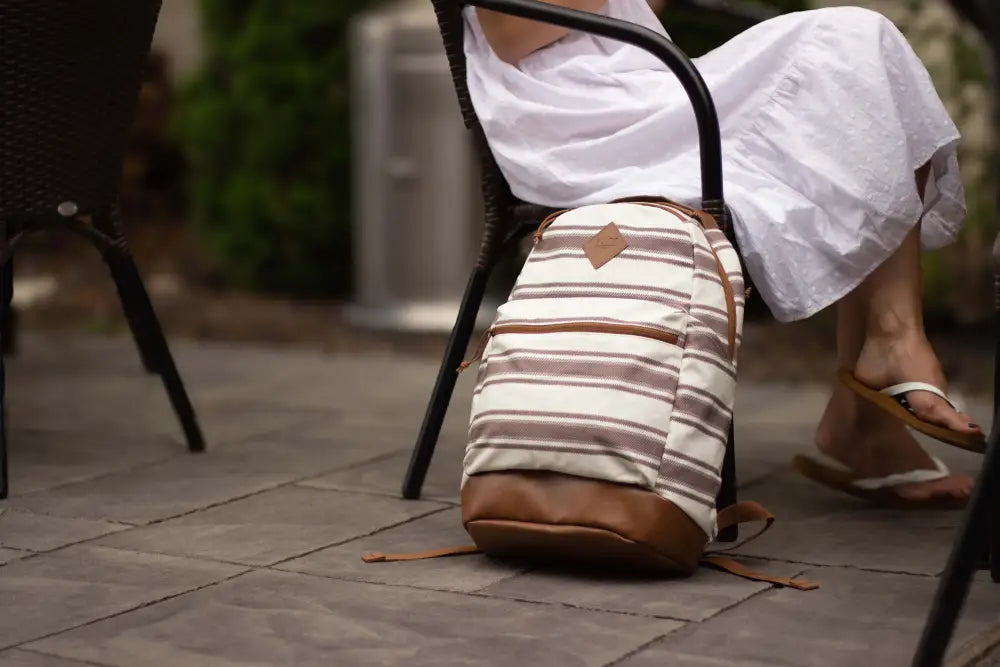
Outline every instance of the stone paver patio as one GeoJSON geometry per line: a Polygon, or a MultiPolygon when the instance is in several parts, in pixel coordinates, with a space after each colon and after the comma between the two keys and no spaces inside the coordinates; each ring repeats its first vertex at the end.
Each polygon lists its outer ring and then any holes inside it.
{"type": "MultiPolygon", "coordinates": [[[[335,357],[300,351],[175,342],[175,352],[211,445],[208,454],[187,455],[159,381],[141,373],[130,340],[32,334],[9,365],[8,408],[12,454],[12,497],[0,509],[0,667],[107,665],[125,666],[358,665],[753,666],[908,665],[958,520],[952,513],[908,514],[873,509],[810,484],[788,471],[789,458],[806,447],[824,398],[824,386],[741,385],[738,406],[738,455],[743,497],[761,501],[780,517],[771,532],[739,552],[753,565],[778,575],[809,577],[823,587],[813,592],[781,590],[706,570],[684,581],[660,581],[521,569],[478,556],[412,563],[364,565],[358,556],[366,550],[414,550],[468,542],[458,522],[457,485],[472,373],[463,377],[421,502],[402,501],[396,492],[436,369],[433,360],[384,357],[335,357]]],[[[971,664],[1000,636],[1000,588],[978,578],[950,654],[953,665],[971,664]]],[[[973,471],[978,459],[946,447],[934,448],[955,469],[973,471]]],[[[985,405],[973,405],[975,415],[989,414],[985,405]]]]}

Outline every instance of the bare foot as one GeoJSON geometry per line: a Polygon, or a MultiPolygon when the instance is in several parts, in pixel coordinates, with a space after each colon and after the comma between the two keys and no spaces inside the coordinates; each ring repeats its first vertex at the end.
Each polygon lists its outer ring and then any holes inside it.
{"type": "MultiPolygon", "coordinates": [[[[840,462],[862,477],[880,477],[922,469],[934,470],[936,465],[903,424],[857,396],[846,387],[837,386],[816,432],[816,445],[822,453],[840,462]]],[[[902,498],[918,501],[936,497],[953,497],[968,500],[975,482],[970,476],[954,474],[939,480],[898,486],[892,490],[902,498]]]]}
{"type": "MultiPolygon", "coordinates": [[[[937,358],[928,340],[921,334],[912,333],[898,336],[869,337],[863,347],[854,371],[855,377],[867,386],[878,389],[906,382],[922,382],[930,384],[947,393],[947,382],[937,358]]],[[[945,399],[925,391],[913,391],[906,394],[905,398],[917,417],[924,421],[962,433],[981,434],[981,429],[968,414],[957,412],[945,399]]]]}

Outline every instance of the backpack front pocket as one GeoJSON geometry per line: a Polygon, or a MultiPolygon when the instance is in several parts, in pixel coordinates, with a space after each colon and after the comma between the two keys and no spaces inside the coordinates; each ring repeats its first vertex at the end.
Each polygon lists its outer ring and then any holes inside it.
{"type": "Polygon", "coordinates": [[[491,331],[473,400],[473,411],[465,467],[466,475],[502,470],[547,470],[607,481],[632,484],[651,489],[655,485],[665,447],[681,360],[681,335],[663,326],[606,319],[600,321],[498,324],[491,331]]]}

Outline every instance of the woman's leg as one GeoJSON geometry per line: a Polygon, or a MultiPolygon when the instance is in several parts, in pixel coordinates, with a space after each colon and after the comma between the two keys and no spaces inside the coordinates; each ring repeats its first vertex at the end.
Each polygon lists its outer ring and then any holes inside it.
{"type": "MultiPolygon", "coordinates": [[[[905,381],[924,381],[946,389],[945,379],[938,361],[924,333],[919,255],[919,226],[916,226],[893,255],[875,271],[853,292],[838,303],[837,346],[839,364],[853,370],[860,380],[872,386],[886,386],[905,381]]],[[[817,430],[816,442],[821,451],[841,461],[861,475],[875,477],[917,469],[933,469],[933,463],[904,425],[844,387],[838,384],[817,430]]],[[[963,432],[978,432],[969,417],[954,410],[944,400],[924,392],[913,392],[906,398],[921,419],[963,432]]],[[[942,480],[900,487],[897,491],[902,496],[916,499],[942,494],[968,496],[974,482],[968,476],[954,475],[942,480]]],[[[916,173],[918,189],[922,195],[928,172],[926,167],[916,173]]]]}

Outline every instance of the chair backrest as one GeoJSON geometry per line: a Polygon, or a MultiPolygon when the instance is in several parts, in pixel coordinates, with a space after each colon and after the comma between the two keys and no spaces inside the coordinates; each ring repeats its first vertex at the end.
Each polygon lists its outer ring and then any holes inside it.
{"type": "Polygon", "coordinates": [[[64,202],[73,202],[81,213],[87,213],[116,202],[124,153],[161,0],[0,0],[0,221],[49,216],[64,202]]]}
{"type": "Polygon", "coordinates": [[[432,0],[441,33],[461,111],[466,127],[473,133],[481,164],[485,217],[484,236],[477,265],[482,268],[488,267],[504,239],[519,224],[515,218],[513,208],[518,202],[514,197],[489,148],[484,132],[474,108],[467,85],[464,43],[464,22],[462,14],[462,3],[452,0],[432,0]]]}

